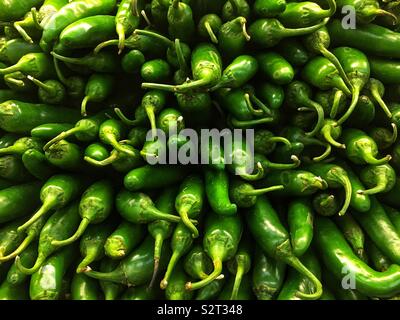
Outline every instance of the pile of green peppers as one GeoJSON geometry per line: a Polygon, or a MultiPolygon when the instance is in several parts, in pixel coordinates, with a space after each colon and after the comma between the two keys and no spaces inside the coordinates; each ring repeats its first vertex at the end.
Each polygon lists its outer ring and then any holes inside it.
{"type": "Polygon", "coordinates": [[[400,141],[396,134],[400,124],[400,7],[398,1],[354,0],[299,1],[269,0],[0,0],[0,300],[217,300],[329,300],[398,299],[400,295],[400,141]],[[179,163],[153,164],[174,148],[183,148],[193,143],[182,133],[189,128],[200,134],[203,129],[254,129],[253,152],[249,152],[247,143],[235,144],[215,155],[217,145],[208,140],[208,164],[179,163]],[[354,8],[355,28],[346,26],[341,8],[354,8]],[[231,155],[232,162],[226,162],[225,154],[231,155]],[[160,131],[166,140],[156,138],[160,131]]]}

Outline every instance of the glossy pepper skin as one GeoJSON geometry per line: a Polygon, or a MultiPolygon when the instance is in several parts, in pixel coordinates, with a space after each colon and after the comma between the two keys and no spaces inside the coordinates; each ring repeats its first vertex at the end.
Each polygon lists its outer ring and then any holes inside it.
{"type": "Polygon", "coordinates": [[[8,21],[14,21],[21,18],[22,17],[33,7],[38,6],[43,2],[42,0],[38,0],[22,1],[13,0],[13,1],[2,2],[0,8],[1,9],[0,20],[5,22],[8,21]]]}
{"type": "MultiPolygon", "coordinates": [[[[151,236],[147,236],[140,246],[121,261],[117,268],[112,271],[103,273],[88,269],[84,272],[88,276],[97,279],[110,281],[116,283],[123,283],[121,284],[136,286],[148,283],[152,277],[154,260],[153,257],[153,253],[154,241],[151,236]]],[[[169,251],[167,251],[160,261],[160,270],[164,270],[166,266],[166,262],[169,257],[169,251]]]]}
{"type": "Polygon", "coordinates": [[[82,18],[102,14],[108,14],[114,9],[116,2],[115,0],[100,1],[96,0],[92,0],[88,1],[79,1],[72,3],[70,3],[61,8],[58,12],[51,17],[43,27],[43,33],[40,41],[40,45],[43,50],[47,52],[51,51],[52,45],[57,38],[61,33],[65,27],[82,18]]]}
{"type": "Polygon", "coordinates": [[[204,236],[203,239],[203,247],[213,262],[214,270],[206,278],[194,283],[188,282],[185,286],[187,290],[197,290],[204,287],[209,284],[219,276],[222,272],[224,262],[233,258],[236,252],[242,235],[243,229],[241,218],[238,216],[220,216],[214,213],[210,213],[207,217],[204,236]]]}
{"type": "Polygon", "coordinates": [[[2,223],[10,221],[19,217],[26,216],[24,215],[29,214],[29,210],[39,205],[39,195],[41,184],[40,182],[33,182],[35,183],[30,183],[13,186],[0,190],[0,222],[2,223]]]}
{"type": "Polygon", "coordinates": [[[42,104],[33,104],[14,100],[10,100],[0,104],[0,128],[9,132],[16,133],[27,134],[34,128],[44,123],[59,122],[75,122],[79,120],[79,112],[69,109],[61,107],[42,104]]]}
{"type": "Polygon", "coordinates": [[[266,255],[257,245],[254,258],[254,264],[252,274],[252,279],[253,291],[256,296],[258,300],[271,300],[276,297],[280,290],[283,284],[287,265],[283,262],[270,257],[266,255]]]}
{"type": "Polygon", "coordinates": [[[313,284],[315,290],[311,293],[307,293],[297,292],[296,295],[300,298],[313,300],[314,299],[318,299],[322,293],[322,285],[315,275],[303,265],[299,259],[294,254],[290,242],[290,238],[289,234],[279,220],[278,215],[265,196],[260,196],[257,200],[256,204],[247,213],[246,218],[247,224],[253,237],[255,237],[263,252],[274,258],[284,261],[308,278],[313,284]]]}
{"type": "Polygon", "coordinates": [[[100,300],[101,296],[99,293],[99,286],[98,282],[94,279],[90,278],[83,274],[74,274],[71,283],[71,300],[100,300]]]}
{"type": "Polygon", "coordinates": [[[304,199],[298,199],[293,201],[289,204],[288,211],[288,218],[289,230],[291,241],[292,248],[294,253],[297,257],[301,257],[308,249],[311,243],[313,236],[313,211],[310,202],[304,199]]]}
{"type": "Polygon", "coordinates": [[[355,276],[355,281],[357,284],[357,290],[368,296],[381,297],[389,297],[398,293],[400,289],[399,268],[397,265],[392,265],[386,272],[378,272],[372,269],[355,255],[350,246],[346,241],[344,237],[334,223],[327,218],[323,217],[317,217],[316,222],[316,230],[315,235],[317,248],[327,269],[337,278],[343,277],[343,266],[355,276]]]}
{"type": "Polygon", "coordinates": [[[32,275],[29,287],[29,295],[31,300],[55,300],[59,299],[62,293],[62,281],[69,267],[73,262],[76,255],[76,248],[73,246],[68,246],[50,257],[37,272],[32,275]]]}
{"type": "Polygon", "coordinates": [[[275,84],[279,85],[283,85],[288,84],[293,80],[294,76],[294,70],[290,63],[282,56],[275,52],[272,51],[264,53],[258,54],[257,58],[260,67],[260,71],[270,80],[275,84]]]}

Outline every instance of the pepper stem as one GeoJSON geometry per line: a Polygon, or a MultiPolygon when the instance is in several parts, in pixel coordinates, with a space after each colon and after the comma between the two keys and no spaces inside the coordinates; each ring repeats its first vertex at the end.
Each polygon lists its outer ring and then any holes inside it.
{"type": "Polygon", "coordinates": [[[343,205],[341,209],[338,213],[339,217],[340,216],[344,215],[349,207],[351,199],[352,189],[351,183],[350,180],[347,175],[344,175],[339,172],[333,171],[332,173],[336,180],[338,182],[343,186],[345,193],[345,200],[343,205]]]}
{"type": "Polygon", "coordinates": [[[268,117],[252,120],[238,120],[230,115],[228,115],[228,123],[230,123],[233,127],[238,128],[245,128],[250,127],[261,124],[273,122],[273,118],[272,117],[268,117]]]}
{"type": "Polygon", "coordinates": [[[350,81],[341,64],[335,55],[326,48],[323,46],[321,46],[320,49],[320,53],[334,65],[338,71],[340,76],[343,80],[348,88],[350,88],[351,91],[353,91],[353,86],[350,81]]]}
{"type": "Polygon", "coordinates": [[[378,89],[376,85],[372,84],[370,88],[370,91],[372,95],[376,101],[385,113],[390,120],[392,118],[392,114],[390,110],[384,101],[379,93],[378,89]]]}
{"type": "Polygon", "coordinates": [[[123,113],[120,108],[114,108],[114,111],[115,113],[120,119],[123,123],[128,125],[135,126],[140,124],[140,121],[135,119],[135,120],[128,119],[123,113]]]}
{"type": "Polygon", "coordinates": [[[294,29],[288,28],[284,28],[280,30],[279,31],[281,37],[292,37],[299,36],[314,32],[321,28],[322,26],[326,25],[330,18],[328,17],[324,18],[321,22],[317,24],[312,26],[294,29]]]}
{"type": "Polygon", "coordinates": [[[22,225],[18,227],[17,231],[20,232],[25,230],[36,221],[41,217],[56,206],[58,202],[58,200],[56,196],[50,196],[45,199],[42,205],[30,219],[22,225]]]}
{"type": "Polygon", "coordinates": [[[337,125],[342,125],[349,117],[352,113],[356,107],[358,102],[360,92],[360,88],[358,85],[357,87],[353,86],[353,91],[351,103],[349,107],[346,111],[344,115],[337,121],[337,125]]]}
{"type": "Polygon", "coordinates": [[[119,267],[110,272],[104,272],[93,271],[88,265],[82,272],[86,275],[92,278],[100,280],[110,281],[116,283],[128,284],[127,281],[126,277],[123,271],[119,269],[119,267]]]}
{"type": "Polygon", "coordinates": [[[34,7],[32,8],[31,9],[31,13],[33,22],[35,26],[38,30],[43,30],[43,28],[40,23],[38,19],[38,13],[36,8],[34,7]]]}
{"type": "Polygon", "coordinates": [[[330,113],[330,118],[334,119],[336,116],[338,112],[340,106],[340,102],[344,94],[343,91],[339,90],[337,90],[334,95],[334,97],[332,107],[330,113]]]}
{"type": "Polygon", "coordinates": [[[164,240],[163,236],[161,234],[157,234],[155,238],[154,253],[154,262],[153,273],[152,278],[149,284],[148,288],[152,288],[154,285],[154,283],[158,274],[159,266],[159,264],[161,256],[162,248],[164,240]]]}
{"type": "Polygon", "coordinates": [[[67,239],[63,240],[53,240],[50,244],[56,247],[60,247],[68,245],[74,242],[79,239],[89,225],[90,224],[90,220],[86,218],[83,218],[77,230],[72,236],[67,239]]]}
{"type": "Polygon", "coordinates": [[[255,181],[263,178],[265,173],[264,170],[264,169],[260,162],[257,162],[256,167],[257,172],[253,174],[241,173],[239,174],[241,178],[247,181],[255,181]]]}
{"type": "Polygon", "coordinates": [[[32,242],[36,237],[37,236],[33,233],[28,233],[27,237],[26,237],[18,247],[18,248],[11,253],[6,256],[1,256],[0,259],[0,263],[8,261],[14,258],[23,252],[32,242]]]}
{"type": "Polygon", "coordinates": [[[173,92],[183,92],[192,89],[194,89],[202,87],[208,84],[209,80],[204,78],[202,79],[196,80],[188,82],[178,85],[169,85],[165,84],[149,83],[142,83],[142,88],[151,89],[155,89],[173,92]]]}
{"type": "Polygon", "coordinates": [[[87,97],[86,95],[82,101],[81,106],[81,115],[84,117],[88,116],[87,115],[87,103],[90,101],[91,97],[92,96],[87,95],[87,97]]]}
{"type": "Polygon", "coordinates": [[[68,57],[58,54],[53,51],[49,53],[57,59],[67,63],[75,64],[79,65],[84,63],[82,62],[84,58],[76,58],[68,57]]]}
{"type": "Polygon", "coordinates": [[[105,135],[106,137],[106,139],[110,145],[114,147],[117,151],[121,152],[133,157],[136,157],[135,153],[131,150],[126,148],[117,141],[115,135],[111,133],[109,133],[105,135]]]}
{"type": "Polygon", "coordinates": [[[142,35],[150,37],[160,41],[161,42],[162,42],[167,46],[172,47],[174,44],[174,42],[168,38],[158,33],[152,31],[140,29],[135,29],[134,34],[142,35]]]}
{"type": "Polygon", "coordinates": [[[271,115],[271,111],[270,108],[265,105],[261,100],[257,98],[255,94],[250,94],[250,98],[256,105],[258,107],[264,111],[266,115],[271,115]]]}
{"type": "Polygon", "coordinates": [[[181,256],[180,252],[174,251],[172,254],[172,255],[168,264],[166,272],[163,279],[161,280],[160,284],[160,288],[164,290],[168,286],[168,282],[171,275],[174,269],[176,264],[180,258],[181,256]]]}
{"type": "Polygon", "coordinates": [[[85,256],[82,260],[78,265],[76,271],[76,273],[80,273],[85,272],[85,271],[91,263],[95,261],[97,256],[97,250],[96,248],[92,249],[89,248],[85,256]]]}
{"type": "Polygon", "coordinates": [[[192,237],[195,238],[199,237],[199,232],[193,223],[190,221],[188,213],[189,213],[192,208],[194,203],[184,203],[184,204],[180,206],[178,212],[181,218],[182,223],[192,232],[192,237]]]}
{"type": "Polygon", "coordinates": [[[267,139],[267,142],[270,143],[275,143],[280,142],[288,146],[289,147],[291,147],[291,142],[286,138],[278,136],[273,136],[275,137],[271,137],[267,139]]]}
{"type": "Polygon", "coordinates": [[[308,269],[304,266],[298,258],[294,256],[290,256],[285,258],[285,261],[291,266],[299,272],[305,276],[313,283],[315,290],[315,292],[311,294],[306,294],[301,292],[297,292],[296,295],[300,298],[308,300],[315,300],[319,299],[322,294],[323,290],[322,285],[318,278],[308,269]]]}
{"type": "Polygon", "coordinates": [[[394,144],[395,143],[397,139],[398,133],[397,125],[395,123],[391,123],[392,131],[393,131],[392,134],[391,141],[390,139],[391,144],[394,144]]]}
{"type": "Polygon", "coordinates": [[[293,163],[278,163],[272,162],[268,160],[263,160],[263,166],[264,166],[271,169],[278,170],[288,170],[296,168],[300,165],[301,162],[299,158],[295,155],[291,155],[291,161],[292,159],[293,163]]]}
{"type": "Polygon", "coordinates": [[[218,40],[209,22],[207,20],[204,25],[205,28],[210,38],[213,43],[218,44],[218,40]]]}
{"type": "Polygon", "coordinates": [[[87,156],[84,157],[84,160],[93,165],[101,167],[109,165],[113,163],[118,159],[119,159],[119,153],[117,152],[111,152],[110,156],[107,158],[103,160],[99,161],[94,159],[87,156]]]}
{"type": "MultiPolygon", "coordinates": [[[[263,110],[255,109],[250,99],[250,95],[247,93],[244,94],[244,99],[246,103],[246,105],[248,109],[252,114],[252,115],[257,116],[262,116],[264,112],[263,110]]],[[[218,85],[215,86],[218,87],[218,85]]]]}
{"type": "Polygon", "coordinates": [[[180,70],[186,73],[187,73],[188,69],[187,63],[184,56],[182,49],[181,44],[179,39],[175,39],[175,50],[177,57],[178,62],[180,70]]]}
{"type": "Polygon", "coordinates": [[[145,108],[146,113],[149,120],[153,139],[157,136],[157,128],[156,123],[155,110],[156,110],[155,106],[151,104],[152,105],[146,105],[145,108]]]}
{"type": "Polygon", "coordinates": [[[115,39],[111,40],[105,41],[96,46],[93,52],[95,53],[93,54],[98,54],[100,51],[106,47],[111,46],[118,46],[119,44],[119,40],[116,40],[115,39]]]}
{"type": "Polygon", "coordinates": [[[251,36],[248,33],[246,29],[246,25],[247,21],[244,17],[240,17],[240,22],[242,30],[242,33],[246,40],[246,41],[250,41],[251,40],[251,36]]]}
{"type": "Polygon", "coordinates": [[[230,300],[236,300],[237,298],[240,287],[244,274],[244,267],[242,264],[238,264],[236,273],[233,287],[231,295],[230,300]]]}
{"type": "Polygon", "coordinates": [[[345,144],[340,143],[335,140],[332,136],[332,124],[329,123],[329,124],[324,125],[321,130],[321,133],[325,140],[330,144],[338,148],[344,149],[346,148],[345,144]]]}
{"type": "MultiPolygon", "coordinates": [[[[157,219],[164,220],[171,222],[178,223],[181,221],[181,217],[166,213],[163,212],[154,207],[151,207],[147,208],[147,213],[151,215],[155,218],[157,219]]],[[[192,220],[190,221],[197,222],[196,220],[192,220]]]]}
{"type": "Polygon", "coordinates": [[[75,133],[83,131],[83,129],[77,126],[61,133],[48,142],[47,142],[43,148],[44,151],[46,151],[54,144],[62,140],[64,140],[75,133]]]}
{"type": "Polygon", "coordinates": [[[317,113],[317,122],[315,126],[312,131],[304,133],[308,136],[311,137],[317,134],[321,129],[323,125],[324,119],[324,111],[321,105],[311,100],[309,100],[309,106],[313,108],[317,113]]]}
{"type": "Polygon", "coordinates": [[[30,75],[27,75],[28,80],[32,81],[34,84],[40,88],[41,88],[46,91],[52,93],[53,89],[54,89],[53,87],[46,84],[30,75]]]}
{"type": "Polygon", "coordinates": [[[197,290],[207,285],[217,278],[217,277],[221,275],[223,267],[222,261],[219,259],[213,261],[214,269],[212,273],[206,278],[194,283],[190,282],[185,283],[185,288],[188,290],[197,290]]]}
{"type": "Polygon", "coordinates": [[[27,268],[23,266],[19,256],[16,256],[15,260],[15,264],[18,270],[23,273],[29,275],[31,275],[38,271],[43,263],[44,263],[47,257],[47,255],[45,255],[41,252],[39,252],[38,256],[32,268],[27,268]]]}
{"type": "Polygon", "coordinates": [[[26,21],[27,23],[27,19],[23,19],[25,20],[19,21],[14,22],[14,27],[26,42],[31,43],[33,43],[33,41],[32,39],[27,33],[21,25],[22,23],[23,25],[26,21]]]}
{"type": "Polygon", "coordinates": [[[125,31],[124,27],[120,22],[116,23],[116,32],[118,36],[118,54],[120,55],[122,52],[124,48],[125,44],[125,31]]]}
{"type": "Polygon", "coordinates": [[[284,189],[284,186],[282,185],[275,185],[277,186],[272,186],[270,187],[257,189],[251,190],[242,191],[240,192],[244,195],[252,196],[256,196],[264,194],[270,192],[284,189]]]}
{"type": "Polygon", "coordinates": [[[370,152],[366,152],[365,150],[360,150],[363,159],[367,164],[376,165],[380,165],[388,163],[392,158],[392,156],[391,155],[387,155],[384,157],[380,159],[375,158],[370,152]]]}

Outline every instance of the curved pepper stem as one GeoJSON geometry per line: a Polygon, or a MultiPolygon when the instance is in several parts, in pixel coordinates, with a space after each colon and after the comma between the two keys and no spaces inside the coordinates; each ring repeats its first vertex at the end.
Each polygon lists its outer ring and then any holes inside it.
{"type": "Polygon", "coordinates": [[[340,102],[342,98],[344,95],[343,91],[339,90],[337,90],[334,95],[333,102],[330,113],[330,118],[334,119],[336,116],[338,112],[340,106],[340,102]]]}
{"type": "Polygon", "coordinates": [[[313,108],[317,114],[317,122],[315,126],[310,132],[306,132],[305,134],[310,137],[311,137],[317,134],[321,129],[323,125],[324,119],[324,111],[321,105],[311,100],[309,100],[309,107],[313,108]]]}
{"type": "Polygon", "coordinates": [[[264,177],[265,173],[264,169],[260,162],[259,161],[256,165],[256,173],[250,174],[244,173],[240,173],[240,177],[245,180],[248,181],[254,181],[262,179],[264,177]]]}
{"type": "Polygon", "coordinates": [[[129,285],[129,283],[127,283],[127,280],[122,270],[121,271],[118,267],[114,270],[110,272],[101,272],[93,271],[88,265],[82,272],[86,275],[92,278],[100,280],[110,281],[116,283],[120,283],[129,285]]]}
{"type": "Polygon", "coordinates": [[[381,91],[383,92],[384,91],[384,87],[382,83],[381,82],[377,80],[372,78],[369,82],[369,89],[373,97],[385,113],[389,119],[392,118],[392,114],[390,110],[387,106],[385,102],[383,101],[381,91]]]}
{"type": "Polygon", "coordinates": [[[149,284],[148,289],[153,288],[156,278],[158,274],[160,260],[161,258],[162,248],[164,240],[163,236],[161,234],[157,234],[154,240],[155,240],[154,249],[154,262],[153,273],[152,278],[149,284]]]}
{"type": "Polygon", "coordinates": [[[266,166],[264,167],[276,170],[288,170],[293,169],[298,167],[301,163],[300,159],[295,155],[291,155],[291,157],[290,157],[293,162],[294,163],[278,163],[272,162],[267,159],[266,158],[263,162],[263,166],[266,166]]]}
{"type": "Polygon", "coordinates": [[[246,105],[248,109],[252,114],[252,115],[257,116],[262,116],[264,112],[263,110],[255,109],[250,99],[250,95],[247,93],[244,94],[244,99],[246,103],[246,105]]]}
{"type": "Polygon", "coordinates": [[[306,34],[311,33],[317,30],[323,26],[327,24],[330,18],[328,17],[326,18],[325,18],[319,23],[315,25],[307,27],[293,29],[291,28],[284,28],[278,31],[280,33],[276,36],[285,37],[292,37],[301,36],[306,34]]]}
{"type": "Polygon", "coordinates": [[[144,19],[148,27],[152,27],[153,25],[151,21],[148,17],[145,10],[141,10],[140,13],[140,14],[144,19]]]}
{"type": "Polygon", "coordinates": [[[332,173],[336,179],[336,181],[342,185],[344,189],[345,193],[345,198],[344,203],[341,209],[338,213],[339,217],[340,216],[344,215],[349,207],[351,199],[352,189],[351,183],[350,180],[347,175],[342,175],[341,173],[333,171],[332,173]]]}
{"type": "Polygon", "coordinates": [[[204,287],[216,279],[221,275],[223,267],[222,261],[218,259],[213,261],[214,268],[213,272],[209,275],[206,278],[194,283],[190,282],[185,283],[185,288],[188,290],[197,290],[203,287],[204,287]]]}
{"type": "Polygon", "coordinates": [[[38,30],[43,30],[43,28],[39,21],[38,16],[38,12],[36,8],[34,7],[32,8],[31,9],[31,13],[33,22],[35,26],[38,30]]]}
{"type": "Polygon", "coordinates": [[[53,240],[50,244],[56,247],[60,247],[65,246],[71,244],[79,239],[90,224],[90,220],[86,218],[83,218],[77,230],[70,238],[63,240],[53,240]]]}
{"type": "Polygon", "coordinates": [[[42,254],[44,253],[39,252],[38,256],[32,268],[27,268],[24,266],[22,264],[19,256],[16,256],[15,260],[15,264],[18,270],[23,273],[27,275],[31,275],[38,271],[42,265],[45,261],[47,257],[47,255],[42,254]]]}
{"type": "Polygon", "coordinates": [[[5,262],[15,258],[15,257],[19,255],[35,240],[36,236],[34,233],[28,233],[27,237],[26,237],[18,247],[18,248],[11,253],[6,256],[1,256],[0,259],[0,264],[3,262],[5,262]]]}
{"type": "Polygon", "coordinates": [[[166,272],[163,278],[160,283],[160,288],[165,290],[168,285],[168,282],[178,260],[181,256],[179,252],[174,251],[172,255],[168,264],[166,272]]]}
{"type": "Polygon", "coordinates": [[[115,114],[119,117],[121,121],[125,124],[133,126],[136,126],[140,124],[140,121],[135,119],[136,120],[132,120],[126,117],[123,113],[120,108],[114,108],[114,110],[115,114]]]}
{"type": "Polygon", "coordinates": [[[74,127],[70,129],[61,133],[48,142],[47,142],[43,148],[44,151],[46,151],[54,144],[62,140],[64,140],[72,135],[76,134],[78,132],[84,131],[84,129],[80,127],[74,127]]]}
{"type": "Polygon", "coordinates": [[[152,31],[140,29],[135,29],[134,34],[143,35],[154,38],[155,39],[159,41],[164,43],[167,46],[172,47],[174,44],[174,42],[168,38],[164,36],[163,35],[152,31]]]}
{"type": "Polygon", "coordinates": [[[207,20],[204,24],[204,26],[210,38],[213,43],[218,44],[218,39],[213,30],[209,22],[207,20]]]}
{"type": "Polygon", "coordinates": [[[177,57],[178,62],[180,70],[186,73],[188,72],[188,66],[184,56],[180,41],[179,39],[175,39],[174,46],[175,46],[175,50],[177,57]]]}
{"type": "Polygon", "coordinates": [[[58,202],[57,197],[53,196],[51,197],[46,198],[42,205],[30,219],[22,225],[18,227],[17,232],[21,232],[25,230],[36,221],[41,217],[51,210],[56,206],[58,202]]]}
{"type": "Polygon", "coordinates": [[[246,102],[249,109],[259,112],[259,110],[255,110],[252,106],[252,102],[267,115],[271,115],[271,110],[260,100],[252,93],[253,94],[246,93],[244,96],[246,102]]]}
{"type": "Polygon", "coordinates": [[[320,132],[321,134],[328,143],[338,148],[345,149],[346,147],[345,145],[336,141],[332,136],[332,132],[333,128],[332,129],[332,124],[328,123],[329,124],[324,125],[321,130],[320,132]]]}
{"type": "Polygon", "coordinates": [[[118,54],[120,55],[124,49],[125,45],[125,29],[123,25],[123,24],[119,23],[116,23],[116,32],[118,36],[118,54]]]}
{"type": "Polygon", "coordinates": [[[184,92],[193,89],[199,88],[208,84],[209,80],[204,78],[202,79],[196,80],[183,83],[184,84],[176,85],[159,84],[155,83],[142,83],[142,88],[149,89],[155,89],[173,92],[184,92]]]}
{"type": "Polygon", "coordinates": [[[124,147],[121,143],[117,141],[115,137],[112,133],[107,133],[109,134],[105,134],[105,136],[109,144],[115,149],[120,152],[128,155],[134,157],[136,157],[136,154],[131,150],[124,147]]]}
{"type": "Polygon", "coordinates": [[[353,86],[353,90],[352,99],[349,107],[346,111],[342,116],[337,122],[338,125],[342,125],[350,116],[356,107],[356,106],[358,102],[360,92],[360,88],[358,87],[353,86]]]}
{"type": "Polygon", "coordinates": [[[83,100],[82,99],[81,108],[81,115],[84,117],[88,116],[87,115],[87,103],[90,101],[91,97],[89,96],[85,96],[83,100]]]}
{"type": "Polygon", "coordinates": [[[296,295],[300,298],[308,300],[316,300],[320,298],[322,294],[323,290],[322,285],[319,279],[308,269],[304,266],[298,258],[294,256],[290,256],[285,259],[286,262],[295,269],[302,274],[308,278],[313,284],[315,288],[315,292],[311,294],[306,294],[301,292],[297,292],[296,295]]]}
{"type": "Polygon", "coordinates": [[[195,225],[192,223],[190,219],[188,214],[192,208],[194,203],[186,203],[182,205],[181,205],[178,212],[182,220],[182,222],[192,233],[192,237],[194,238],[198,238],[199,236],[199,232],[195,225]]]}
{"type": "Polygon", "coordinates": [[[96,46],[94,50],[93,49],[94,54],[98,54],[100,51],[106,47],[111,46],[118,46],[119,44],[119,40],[116,40],[115,39],[111,40],[105,41],[96,46]]]}
{"type": "Polygon", "coordinates": [[[100,161],[94,159],[87,156],[84,157],[84,161],[86,161],[91,164],[95,166],[101,167],[109,165],[113,163],[117,160],[118,160],[120,156],[118,151],[114,152],[112,152],[116,150],[113,150],[108,158],[105,159],[100,161]]]}
{"type": "Polygon", "coordinates": [[[375,165],[379,165],[388,163],[392,158],[391,154],[390,156],[389,154],[384,157],[380,159],[375,158],[371,153],[365,150],[362,149],[358,152],[360,152],[363,159],[367,164],[375,165]]]}
{"type": "Polygon", "coordinates": [[[269,123],[273,121],[274,119],[270,117],[268,117],[252,120],[238,120],[232,116],[230,115],[228,115],[228,123],[230,123],[233,127],[238,128],[246,128],[261,124],[269,123]]]}
{"type": "Polygon", "coordinates": [[[47,92],[53,93],[54,89],[53,87],[46,84],[30,75],[27,75],[27,79],[31,81],[37,86],[40,88],[41,88],[47,92]]]}
{"type": "Polygon", "coordinates": [[[150,105],[148,103],[145,107],[145,110],[150,123],[150,126],[152,134],[152,138],[154,139],[157,135],[157,131],[156,120],[155,111],[156,109],[154,105],[150,105]]]}
{"type": "Polygon", "coordinates": [[[270,187],[257,189],[251,190],[244,190],[240,192],[241,194],[251,196],[256,196],[263,195],[263,194],[279,190],[283,190],[285,186],[281,185],[275,185],[277,186],[272,186],[270,187]]]}
{"type": "Polygon", "coordinates": [[[28,21],[33,19],[31,18],[33,17],[28,17],[23,20],[14,22],[13,27],[14,25],[14,27],[26,42],[33,44],[34,43],[32,39],[25,30],[22,26],[23,25],[30,22],[28,21]]]}

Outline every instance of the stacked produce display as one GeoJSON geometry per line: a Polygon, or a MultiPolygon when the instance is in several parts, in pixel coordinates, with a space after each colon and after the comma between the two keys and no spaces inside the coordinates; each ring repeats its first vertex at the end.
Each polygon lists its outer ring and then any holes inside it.
{"type": "Polygon", "coordinates": [[[42,300],[340,300],[397,299],[400,295],[400,143],[397,133],[400,122],[400,5],[399,1],[351,0],[316,0],[312,2],[281,0],[0,0],[0,300],[42,300]],[[219,138],[239,133],[243,140],[229,144],[203,135],[207,132],[222,133],[219,138]]]}

